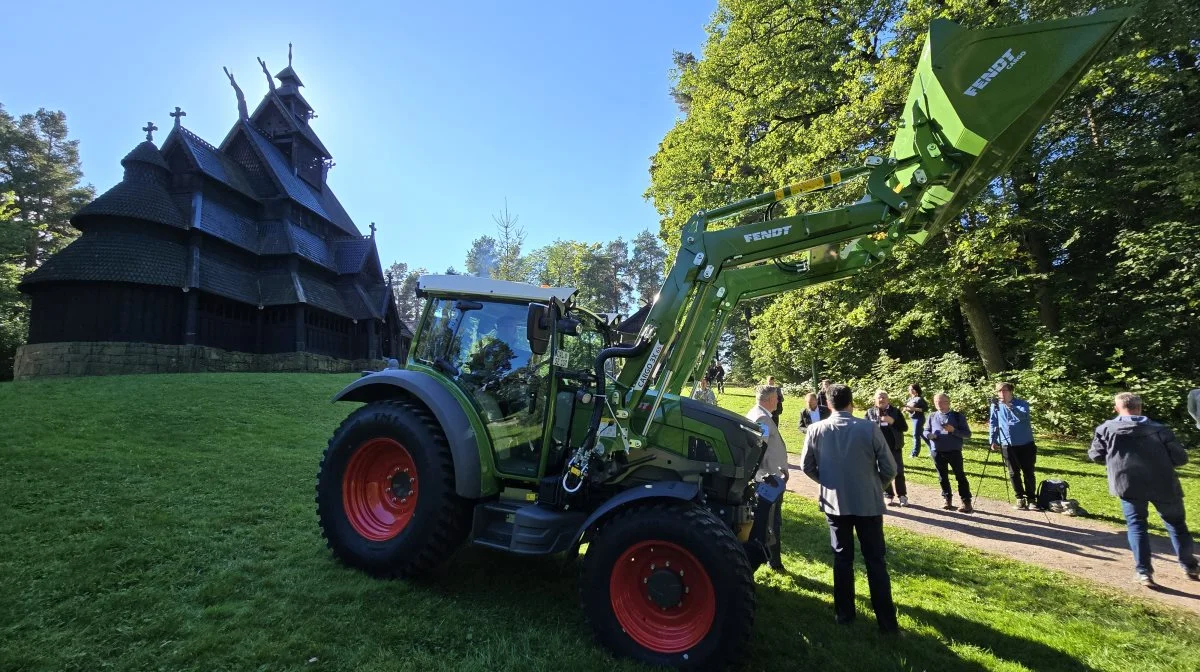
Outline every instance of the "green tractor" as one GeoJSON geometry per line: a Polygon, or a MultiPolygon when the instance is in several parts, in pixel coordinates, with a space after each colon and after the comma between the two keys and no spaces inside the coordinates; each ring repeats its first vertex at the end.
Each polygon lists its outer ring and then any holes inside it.
{"type": "Polygon", "coordinates": [[[890,155],[695,215],[684,228],[673,266],[651,307],[624,321],[576,306],[573,290],[461,276],[424,276],[418,289],[426,301],[407,363],[361,377],[334,398],[361,403],[332,435],[316,478],[319,525],[334,555],[345,564],[380,577],[417,577],[434,569],[465,542],[519,555],[577,554],[585,543],[579,580],[582,609],[599,643],[617,655],[657,665],[715,670],[734,661],[750,635],[755,609],[753,571],[765,558],[771,502],[782,495],[778,474],[758,473],[767,429],[724,410],[679,396],[682,389],[711,359],[725,322],[741,301],[844,278],[880,263],[905,238],[921,244],[941,227],[955,222],[966,203],[1007,167],[1131,13],[1117,9],[1067,20],[982,31],[969,31],[943,19],[933,22],[890,155]],[[857,177],[866,178],[866,197],[837,209],[779,217],[746,215],[789,197],[835,186],[857,177]],[[719,229],[710,225],[733,216],[740,224],[719,229]]]}

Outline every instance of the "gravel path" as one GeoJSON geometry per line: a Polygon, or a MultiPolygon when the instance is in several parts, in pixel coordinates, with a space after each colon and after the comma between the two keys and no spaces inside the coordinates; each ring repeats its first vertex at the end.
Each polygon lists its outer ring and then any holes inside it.
{"type": "MultiPolygon", "coordinates": [[[[1135,583],[1133,564],[1124,529],[1088,519],[1035,511],[1014,511],[1008,502],[979,497],[972,502],[977,512],[971,515],[943,510],[940,489],[926,485],[910,483],[908,487],[910,505],[906,507],[889,507],[884,524],[946,539],[984,551],[1072,574],[1152,600],[1180,607],[1200,615],[1200,582],[1189,580],[1178,565],[1168,538],[1151,535],[1157,589],[1146,589],[1135,583]]],[[[804,475],[796,464],[791,464],[788,490],[816,501],[819,486],[804,475]]],[[[960,503],[955,493],[955,505],[960,503]]]]}

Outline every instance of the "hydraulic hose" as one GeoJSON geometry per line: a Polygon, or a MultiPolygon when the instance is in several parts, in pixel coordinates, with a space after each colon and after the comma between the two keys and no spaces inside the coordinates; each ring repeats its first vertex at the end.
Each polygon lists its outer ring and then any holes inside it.
{"type": "Polygon", "coordinates": [[[612,347],[602,350],[595,359],[596,387],[596,393],[593,402],[593,411],[582,446],[582,452],[587,453],[594,445],[603,412],[606,395],[606,377],[604,367],[608,360],[617,357],[626,358],[635,357],[645,353],[651,344],[651,340],[643,338],[633,345],[612,347]]]}

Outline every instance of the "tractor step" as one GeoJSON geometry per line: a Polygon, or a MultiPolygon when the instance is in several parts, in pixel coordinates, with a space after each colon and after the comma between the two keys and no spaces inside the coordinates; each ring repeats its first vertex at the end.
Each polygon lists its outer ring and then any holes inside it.
{"type": "Polygon", "coordinates": [[[498,500],[479,504],[475,507],[473,524],[472,543],[482,546],[522,555],[542,555],[558,553],[568,550],[575,540],[581,526],[586,518],[586,513],[571,511],[556,511],[531,503],[508,500],[498,500]]]}

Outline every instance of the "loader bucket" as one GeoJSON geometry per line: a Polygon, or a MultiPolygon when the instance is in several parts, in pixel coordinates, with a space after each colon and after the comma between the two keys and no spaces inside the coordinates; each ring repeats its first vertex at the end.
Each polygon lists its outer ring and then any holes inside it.
{"type": "Polygon", "coordinates": [[[1133,14],[1132,8],[1119,8],[1074,18],[986,30],[969,30],[943,18],[932,22],[890,155],[900,161],[916,156],[920,161],[897,172],[893,187],[898,191],[910,185],[918,168],[932,186],[922,191],[919,204],[909,212],[907,232],[920,243],[958,215],[969,201],[1007,168],[1114,34],[1133,14]]]}

